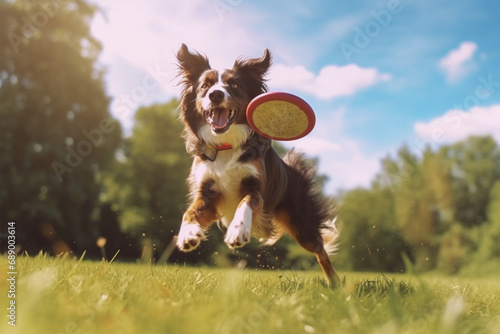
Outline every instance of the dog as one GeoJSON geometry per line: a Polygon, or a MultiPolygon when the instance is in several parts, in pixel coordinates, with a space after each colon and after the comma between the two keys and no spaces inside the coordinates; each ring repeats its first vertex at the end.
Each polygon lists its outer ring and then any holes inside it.
{"type": "Polygon", "coordinates": [[[206,238],[205,233],[208,227],[215,222],[221,223],[227,230],[224,241],[232,249],[244,246],[253,236],[263,241],[265,245],[273,245],[286,231],[305,249],[314,253],[331,286],[341,282],[328,257],[335,251],[338,233],[333,220],[328,219],[333,213],[331,206],[314,187],[313,181],[315,170],[302,155],[291,150],[282,160],[272,147],[270,140],[252,131],[246,118],[246,107],[252,99],[267,91],[266,76],[272,62],[271,53],[266,48],[261,58],[237,59],[231,69],[219,70],[211,68],[208,58],[182,44],[177,54],[181,91],[180,118],[184,124],[184,136],[187,151],[194,159],[188,179],[190,203],[183,216],[176,244],[181,251],[188,252],[194,250],[206,238]]]}

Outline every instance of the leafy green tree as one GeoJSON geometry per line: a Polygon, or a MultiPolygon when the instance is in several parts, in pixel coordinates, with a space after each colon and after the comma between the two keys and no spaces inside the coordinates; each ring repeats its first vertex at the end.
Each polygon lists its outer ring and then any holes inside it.
{"type": "Polygon", "coordinates": [[[421,165],[421,160],[404,145],[399,151],[395,160],[389,157],[385,158],[382,162],[383,171],[378,179],[388,179],[393,193],[395,204],[395,219],[401,230],[404,239],[411,248],[416,261],[415,269],[420,270],[428,269],[433,266],[432,259],[432,253],[436,250],[434,249],[435,223],[433,220],[433,212],[430,208],[431,204],[427,196],[425,187],[425,172],[421,165]]]}
{"type": "Polygon", "coordinates": [[[495,193],[493,186],[500,178],[500,156],[498,146],[491,137],[471,137],[466,140],[441,148],[436,155],[447,165],[448,176],[451,181],[451,192],[454,196],[447,196],[452,200],[453,208],[453,223],[449,226],[442,226],[440,234],[439,247],[438,268],[447,273],[456,273],[468,264],[487,263],[494,255],[498,237],[497,228],[490,216],[494,217],[495,193]]]}
{"type": "Polygon", "coordinates": [[[110,203],[115,203],[113,209],[118,212],[122,229],[133,236],[141,238],[145,247],[153,247],[153,252],[158,258],[179,229],[186,199],[187,191],[186,179],[189,173],[192,159],[187,155],[184,142],[181,137],[182,125],[178,119],[178,100],[173,100],[166,104],[158,104],[141,108],[136,112],[133,132],[121,154],[115,163],[113,171],[106,178],[106,192],[103,200],[110,203]]]}
{"type": "Polygon", "coordinates": [[[342,229],[339,256],[342,267],[353,270],[366,270],[396,272],[404,271],[403,252],[410,256],[408,247],[405,243],[395,219],[394,196],[390,188],[374,182],[371,189],[357,188],[349,191],[341,197],[340,216],[342,223],[342,229]]]}
{"type": "Polygon", "coordinates": [[[440,238],[437,268],[442,272],[449,274],[456,274],[470,258],[470,253],[474,246],[473,241],[470,235],[469,230],[458,223],[454,223],[446,230],[440,238]]]}
{"type": "Polygon", "coordinates": [[[382,161],[383,171],[377,178],[379,183],[389,185],[394,193],[396,221],[400,227],[405,240],[411,246],[415,261],[415,269],[422,271],[437,267],[449,273],[455,273],[471,259],[471,255],[482,241],[478,237],[477,228],[486,222],[487,208],[490,202],[491,187],[500,175],[500,161],[499,148],[491,137],[471,137],[466,140],[455,144],[444,146],[436,151],[426,148],[420,158],[404,147],[398,153],[396,160],[389,157],[382,161]]]}
{"type": "Polygon", "coordinates": [[[0,218],[2,222],[15,221],[17,225],[16,236],[19,244],[25,251],[36,252],[41,249],[58,253],[62,251],[78,251],[95,249],[95,240],[98,235],[100,177],[101,173],[113,159],[115,150],[121,138],[121,130],[118,122],[111,117],[108,111],[109,100],[103,86],[103,71],[96,66],[96,60],[102,46],[90,33],[89,24],[97,8],[81,0],[49,1],[25,0],[7,1],[1,0],[0,5],[0,131],[0,167],[1,171],[0,194],[0,218]]]}
{"type": "Polygon", "coordinates": [[[490,199],[490,193],[495,181],[500,179],[500,149],[492,137],[487,136],[485,137],[469,137],[467,140],[459,142],[453,145],[442,147],[439,152],[440,156],[449,163],[450,173],[452,180],[452,189],[454,196],[455,220],[466,227],[471,227],[483,224],[487,219],[487,210],[490,199]]]}
{"type": "Polygon", "coordinates": [[[490,200],[487,211],[488,215],[488,220],[484,227],[478,253],[479,260],[484,262],[494,260],[500,262],[500,190],[500,180],[497,180],[491,190],[490,196],[490,200]]]}
{"type": "Polygon", "coordinates": [[[387,184],[391,187],[395,201],[395,214],[397,223],[400,227],[405,240],[411,248],[414,257],[416,270],[421,271],[434,268],[438,260],[439,236],[448,229],[452,222],[454,213],[453,200],[452,182],[447,161],[427,147],[424,151],[421,158],[414,154],[404,145],[398,152],[396,159],[388,157],[382,161],[383,170],[377,177],[378,183],[387,184]]]}

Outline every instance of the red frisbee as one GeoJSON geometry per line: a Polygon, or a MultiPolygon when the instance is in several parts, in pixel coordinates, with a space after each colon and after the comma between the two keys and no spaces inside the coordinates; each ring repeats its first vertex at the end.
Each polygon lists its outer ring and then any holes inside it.
{"type": "Polygon", "coordinates": [[[247,119],[252,129],[256,132],[263,136],[274,140],[287,141],[302,138],[311,132],[315,124],[315,115],[313,110],[309,104],[302,99],[292,94],[281,92],[268,92],[255,97],[249,104],[246,111],[247,119]]]}

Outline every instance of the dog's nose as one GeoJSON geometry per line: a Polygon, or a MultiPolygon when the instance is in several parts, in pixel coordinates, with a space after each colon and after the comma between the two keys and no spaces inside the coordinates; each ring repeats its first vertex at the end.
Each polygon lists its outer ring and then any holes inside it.
{"type": "Polygon", "coordinates": [[[212,103],[217,104],[221,103],[224,99],[224,92],[223,92],[220,90],[214,90],[209,94],[209,98],[212,103]]]}

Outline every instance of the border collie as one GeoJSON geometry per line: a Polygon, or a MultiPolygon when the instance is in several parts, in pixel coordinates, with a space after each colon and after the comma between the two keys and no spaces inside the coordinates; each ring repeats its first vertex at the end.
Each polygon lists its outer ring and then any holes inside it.
{"type": "Polygon", "coordinates": [[[243,247],[253,235],[268,245],[275,243],[286,231],[305,249],[315,254],[330,284],[338,283],[339,279],[329,259],[329,255],[335,251],[335,244],[338,234],[333,221],[328,219],[334,212],[329,204],[314,187],[313,180],[316,171],[301,155],[291,150],[282,160],[272,147],[270,140],[252,131],[246,119],[246,109],[249,101],[268,90],[264,80],[272,61],[271,53],[265,49],[262,57],[253,59],[237,59],[231,69],[218,70],[212,69],[206,56],[190,50],[184,43],[177,54],[182,89],[181,104],[181,119],[185,124],[184,135],[187,150],[194,158],[188,181],[190,192],[190,205],[184,214],[176,244],[181,251],[188,252],[198,247],[201,241],[206,239],[205,232],[212,223],[219,222],[227,229],[224,241],[230,248],[243,247]]]}

